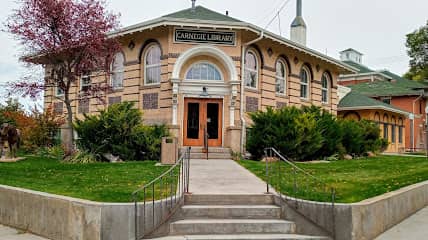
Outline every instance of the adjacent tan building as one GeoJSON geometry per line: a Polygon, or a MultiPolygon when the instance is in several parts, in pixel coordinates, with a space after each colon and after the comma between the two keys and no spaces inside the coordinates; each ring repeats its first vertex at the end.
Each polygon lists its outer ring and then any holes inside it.
{"type": "MultiPolygon", "coordinates": [[[[317,105],[337,115],[337,82],[339,74],[352,74],[356,69],[342,62],[324,55],[305,46],[306,30],[303,19],[292,23],[292,41],[250,24],[199,6],[197,6],[136,25],[124,28],[112,33],[111,37],[118,38],[122,45],[122,51],[117,54],[113,63],[111,76],[107,77],[93,73],[89,76],[83,76],[79,84],[72,89],[72,98],[79,99],[79,95],[92,83],[106,81],[113,87],[113,91],[105,96],[105,102],[109,104],[125,101],[135,102],[136,106],[144,112],[144,121],[148,124],[166,124],[178,139],[180,146],[203,146],[207,137],[209,146],[229,148],[236,152],[243,152],[245,145],[245,130],[251,123],[248,113],[272,107],[317,105]]],[[[78,118],[84,113],[95,114],[106,106],[95,99],[74,101],[73,110],[78,118]]],[[[56,98],[62,94],[53,88],[45,92],[45,105],[53,104],[58,114],[66,110],[56,98]]]]}

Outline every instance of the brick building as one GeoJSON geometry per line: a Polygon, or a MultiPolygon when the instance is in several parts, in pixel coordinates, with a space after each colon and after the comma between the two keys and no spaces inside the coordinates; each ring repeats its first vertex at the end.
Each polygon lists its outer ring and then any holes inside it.
{"type": "MultiPolygon", "coordinates": [[[[105,96],[106,102],[111,104],[123,101],[135,102],[136,106],[144,112],[144,121],[148,124],[166,124],[173,135],[177,137],[181,146],[203,146],[206,132],[209,136],[208,145],[212,147],[224,147],[240,153],[244,148],[246,127],[252,124],[247,113],[265,109],[269,107],[279,108],[285,106],[317,105],[335,114],[337,113],[337,79],[340,74],[352,74],[355,69],[340,61],[306,47],[306,26],[302,18],[300,5],[297,16],[291,27],[291,40],[282,37],[256,26],[200,6],[196,6],[152,20],[118,30],[110,35],[118,39],[122,45],[122,51],[117,54],[112,65],[112,74],[109,79],[113,91],[105,96]]],[[[94,99],[75,101],[73,109],[79,119],[83,113],[96,113],[105,107],[94,99]]],[[[105,81],[104,77],[91,74],[82,77],[80,83],[72,88],[72,98],[77,99],[87,86],[95,82],[105,81]]],[[[61,97],[61,92],[53,88],[46,91],[44,101],[46,106],[53,103],[57,112],[66,111],[56,97],[61,97]]]]}
{"type": "MultiPolygon", "coordinates": [[[[383,70],[375,71],[362,64],[362,54],[352,48],[341,52],[341,60],[348,65],[358,69],[358,73],[340,75],[338,82],[339,85],[346,86],[352,89],[352,91],[364,96],[380,101],[394,108],[410,113],[404,121],[405,137],[405,150],[410,151],[418,151],[426,149],[426,129],[427,113],[426,109],[427,105],[427,85],[418,82],[405,79],[387,70],[383,70]]],[[[390,132],[394,129],[400,128],[402,125],[392,121],[386,128],[390,132]]],[[[386,134],[385,137],[391,140],[391,134],[386,134]]],[[[381,116],[381,121],[383,125],[383,119],[381,116]]]]}

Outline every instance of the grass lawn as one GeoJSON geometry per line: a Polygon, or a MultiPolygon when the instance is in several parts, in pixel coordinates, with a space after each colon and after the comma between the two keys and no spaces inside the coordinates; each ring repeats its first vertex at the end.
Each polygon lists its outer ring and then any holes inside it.
{"type": "MultiPolygon", "coordinates": [[[[342,203],[352,203],[357,202],[408,186],[417,183],[428,180],[428,162],[427,158],[388,156],[378,156],[373,158],[348,161],[338,161],[327,163],[297,163],[297,165],[336,189],[337,194],[336,201],[342,203]]],[[[240,161],[239,163],[261,178],[265,180],[265,163],[253,161],[240,161]]],[[[278,190],[285,194],[290,193],[293,186],[290,175],[284,174],[280,176],[284,181],[279,182],[274,180],[272,185],[278,190]]],[[[325,199],[315,194],[310,195],[300,195],[299,197],[310,200],[325,201],[325,199]]],[[[281,163],[281,172],[290,172],[285,163],[281,163]]],[[[306,179],[300,178],[299,181],[302,182],[306,179]]]]}
{"type": "MultiPolygon", "coordinates": [[[[102,202],[131,202],[131,193],[139,187],[151,181],[170,168],[155,166],[156,162],[151,161],[119,163],[115,164],[107,163],[81,164],[65,164],[53,159],[35,156],[27,156],[27,160],[15,163],[0,163],[0,184],[40,191],[67,196],[102,202]]],[[[157,185],[156,192],[156,198],[159,198],[159,190],[157,185]]],[[[151,196],[150,192],[147,196],[151,196]]]]}

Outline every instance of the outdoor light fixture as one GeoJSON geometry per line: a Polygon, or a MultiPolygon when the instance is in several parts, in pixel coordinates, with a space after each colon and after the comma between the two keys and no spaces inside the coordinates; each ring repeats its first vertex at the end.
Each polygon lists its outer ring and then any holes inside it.
{"type": "Polygon", "coordinates": [[[200,95],[201,97],[205,97],[209,96],[208,91],[207,93],[207,88],[205,87],[203,87],[203,91],[200,95]]]}

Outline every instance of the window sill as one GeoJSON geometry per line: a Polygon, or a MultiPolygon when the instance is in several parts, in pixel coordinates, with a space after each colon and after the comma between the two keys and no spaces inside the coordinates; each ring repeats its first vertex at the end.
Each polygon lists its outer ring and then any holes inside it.
{"type": "Polygon", "coordinates": [[[120,88],[112,88],[110,92],[111,93],[123,92],[124,90],[124,88],[122,87],[120,88]]]}
{"type": "Polygon", "coordinates": [[[159,84],[155,84],[147,85],[140,86],[140,90],[149,89],[160,88],[161,86],[160,82],[159,84]]]}
{"type": "Polygon", "coordinates": [[[309,103],[312,101],[310,99],[306,98],[301,98],[299,99],[303,102],[309,103]]]}
{"type": "Polygon", "coordinates": [[[259,95],[260,92],[257,88],[245,87],[245,91],[249,92],[258,93],[259,95]]]}
{"type": "Polygon", "coordinates": [[[282,94],[276,93],[276,97],[287,99],[289,99],[289,98],[286,94],[282,94]]]}

